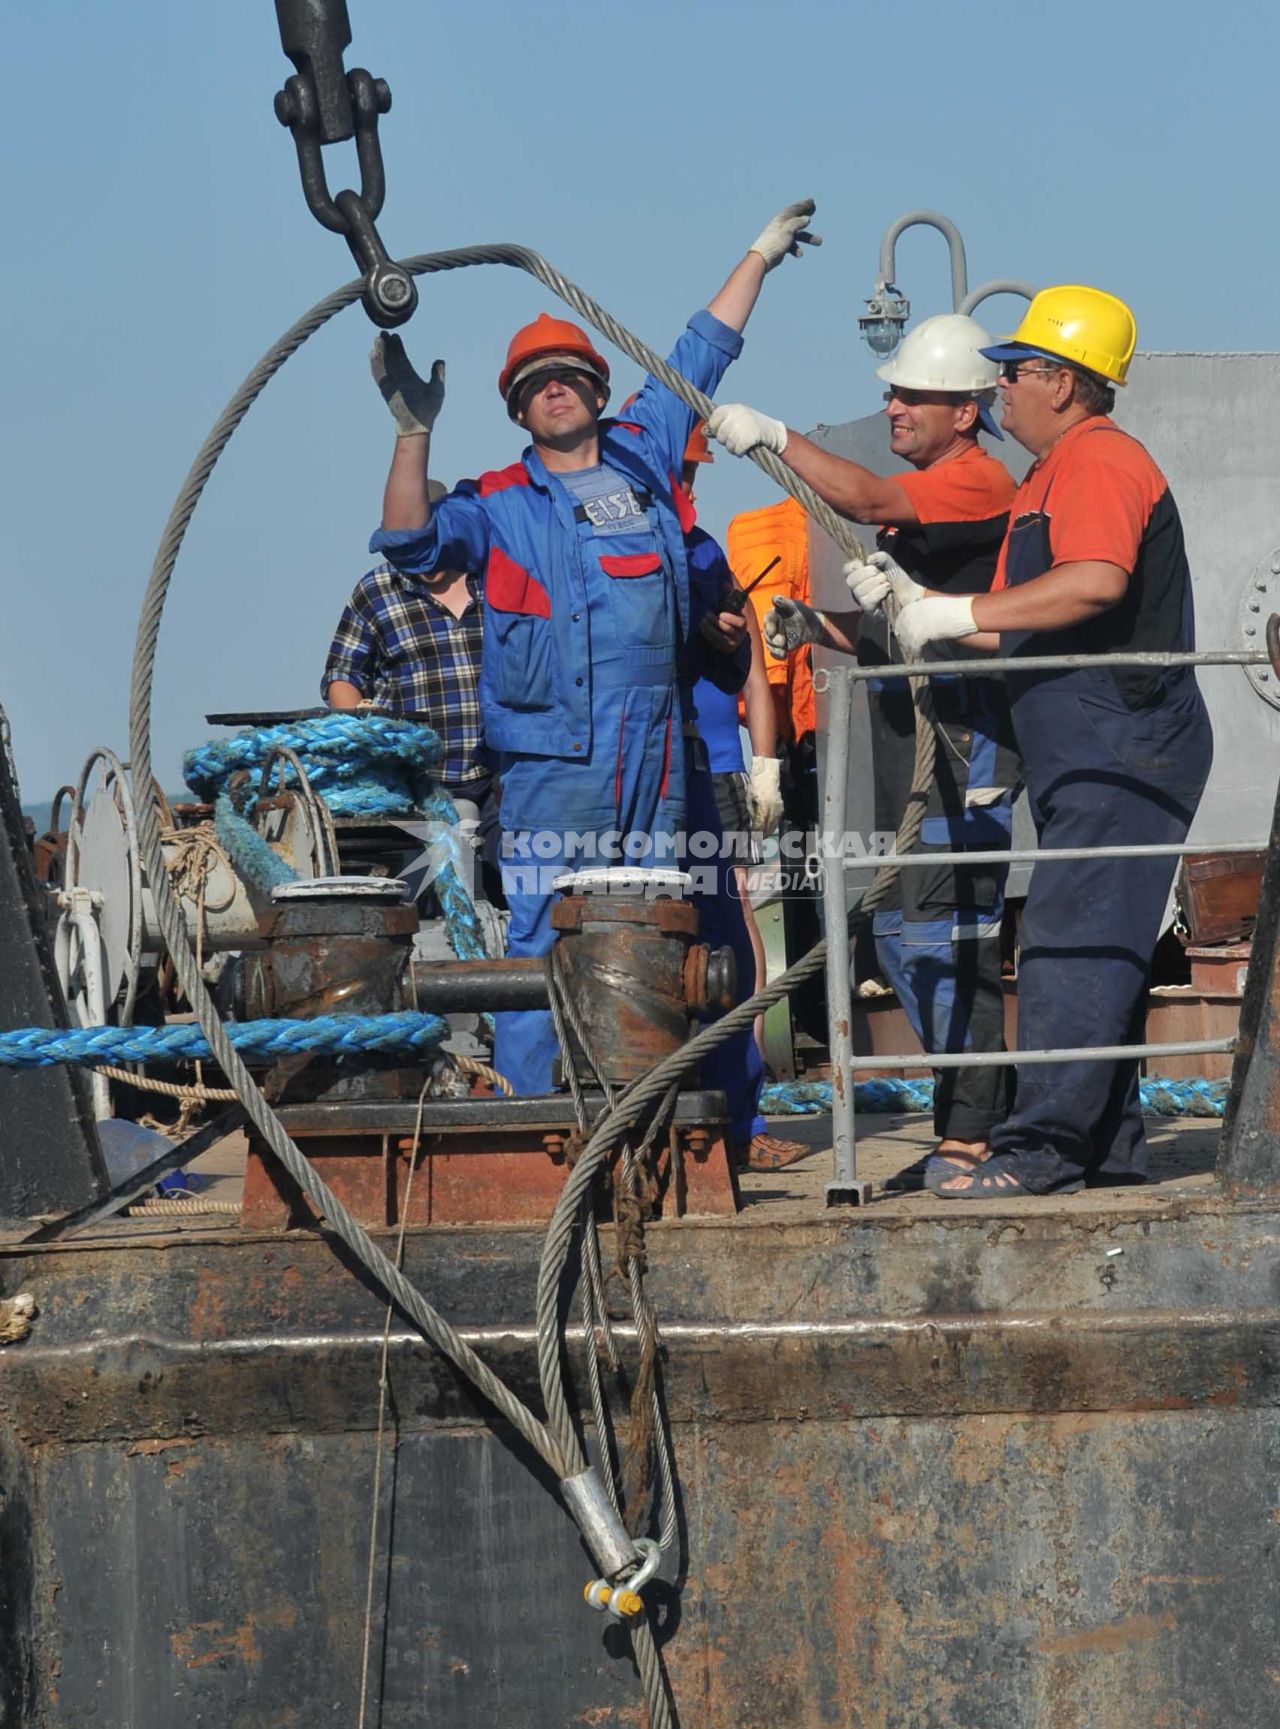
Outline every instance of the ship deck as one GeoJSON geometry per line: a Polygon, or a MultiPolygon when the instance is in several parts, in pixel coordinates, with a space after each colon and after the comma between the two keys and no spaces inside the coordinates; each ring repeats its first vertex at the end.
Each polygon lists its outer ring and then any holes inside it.
{"type": "MultiPolygon", "coordinates": [[[[972,1200],[945,1199],[930,1193],[888,1194],[880,1187],[891,1175],[929,1150],[934,1143],[930,1114],[873,1115],[860,1121],[857,1145],[858,1176],[876,1185],[868,1207],[833,1210],[827,1208],[825,1188],[833,1173],[831,1114],[770,1118],[769,1133],[812,1146],[813,1154],[775,1173],[740,1172],[742,1209],[736,1218],[715,1222],[744,1230],[840,1217],[846,1221],[1020,1215],[1159,1214],[1188,1201],[1209,1202],[1217,1194],[1213,1175],[1221,1129],[1217,1118],[1147,1118],[1152,1180],[1145,1187],[1106,1188],[1042,1197],[999,1196],[972,1200]]],[[[200,1197],[225,1207],[240,1204],[247,1144],[239,1131],[211,1148],[188,1167],[201,1178],[200,1197]]],[[[81,1236],[226,1233],[230,1225],[227,1211],[175,1216],[138,1215],[101,1221],[81,1236]]],[[[660,1232],[710,1220],[658,1221],[660,1232]]]]}

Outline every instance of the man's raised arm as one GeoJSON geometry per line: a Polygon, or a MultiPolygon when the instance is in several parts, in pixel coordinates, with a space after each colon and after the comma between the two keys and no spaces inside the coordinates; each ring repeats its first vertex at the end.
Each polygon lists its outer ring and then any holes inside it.
{"type": "Polygon", "coordinates": [[[789,255],[800,257],[802,245],[821,245],[821,238],[809,232],[807,225],[816,208],[813,199],[805,199],[790,205],[773,217],[710,303],[707,310],[733,330],[742,332],[755,305],[766,274],[789,255]]]}
{"type": "Polygon", "coordinates": [[[422,380],[410,363],[399,336],[381,332],[369,356],[372,375],[396,423],[396,443],[384,493],[382,527],[388,530],[414,530],[427,526],[431,513],[427,482],[431,432],[445,397],[445,365],[439,358],[433,363],[429,382],[422,380]]]}

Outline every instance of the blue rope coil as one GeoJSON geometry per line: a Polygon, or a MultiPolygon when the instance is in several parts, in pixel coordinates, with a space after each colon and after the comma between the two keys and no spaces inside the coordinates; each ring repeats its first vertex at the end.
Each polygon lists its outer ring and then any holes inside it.
{"type": "Polygon", "coordinates": [[[260,773],[272,750],[283,745],[297,753],[312,785],[336,816],[392,816],[412,814],[428,794],[443,754],[443,744],[435,730],[421,722],[357,712],[336,711],[323,716],[261,728],[245,729],[224,740],[210,741],[186,753],[183,764],[184,778],[195,795],[213,803],[231,775],[240,770],[260,773]]]}
{"type": "MultiPolygon", "coordinates": [[[[854,1083],[854,1109],[874,1114],[929,1110],[932,1106],[933,1084],[931,1079],[913,1081],[877,1078],[854,1083]]],[[[830,1081],[794,1081],[769,1084],[762,1091],[759,1108],[763,1114],[817,1114],[832,1109],[832,1087],[830,1081]]]]}
{"type": "MultiPolygon", "coordinates": [[[[231,1043],[243,1057],[265,1059],[305,1052],[340,1056],[427,1050],[439,1046],[448,1035],[448,1024],[438,1016],[411,1011],[376,1016],[324,1016],[306,1020],[270,1019],[228,1024],[226,1030],[231,1043]]],[[[108,1026],[73,1029],[26,1028],[0,1032],[0,1067],[31,1069],[65,1063],[86,1064],[208,1059],[212,1053],[202,1030],[192,1023],[157,1027],[108,1026]]]]}
{"type": "MultiPolygon", "coordinates": [[[[1229,1082],[1205,1080],[1175,1081],[1155,1077],[1139,1082],[1142,1113],[1153,1116],[1180,1116],[1223,1117],[1229,1082]]],[[[854,1090],[855,1109],[873,1114],[929,1111],[933,1104],[933,1080],[879,1079],[856,1082],[854,1090]]],[[[795,1081],[770,1084],[763,1089],[759,1109],[766,1114],[814,1114],[831,1110],[832,1089],[829,1081],[795,1081]]]]}
{"type": "MultiPolygon", "coordinates": [[[[245,729],[225,740],[211,741],[185,754],[183,770],[187,784],[196,795],[214,804],[215,830],[237,873],[266,897],[275,886],[297,880],[296,873],[275,853],[235,807],[225,787],[232,774],[245,769],[257,777],[274,749],[286,746],[297,754],[312,786],[334,815],[394,817],[419,814],[456,833],[459,816],[451,798],[433,779],[443,754],[443,743],[433,728],[416,721],[344,711],[264,728],[245,729]]],[[[456,852],[440,864],[432,880],[450,944],[459,959],[486,959],[487,952],[475,908],[458,868],[461,861],[456,852]]],[[[286,778],[293,772],[285,760],[286,778]]]]}
{"type": "Polygon", "coordinates": [[[274,851],[245,818],[237,812],[228,793],[220,792],[214,802],[214,818],[215,832],[237,875],[268,897],[272,888],[297,880],[297,873],[274,851]]]}

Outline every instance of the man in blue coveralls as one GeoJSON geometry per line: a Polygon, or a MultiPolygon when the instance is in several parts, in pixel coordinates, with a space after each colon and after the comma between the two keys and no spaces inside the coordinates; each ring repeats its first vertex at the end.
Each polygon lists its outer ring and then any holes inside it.
{"type": "MultiPolygon", "coordinates": [[[[509,415],[533,440],[518,463],[460,484],[433,509],[426,498],[430,434],[444,400],[444,363],[435,362],[429,382],[417,377],[398,338],[381,335],[371,357],[375,379],[397,423],[397,440],[372,549],[408,575],[455,567],[485,572],[484,639],[480,695],[486,742],[498,761],[510,921],[508,954],[541,955],[551,946],[552,881],[567,868],[622,862],[647,868],[674,864],[686,813],[683,738],[687,689],[680,668],[703,616],[692,596],[683,530],[692,520],[680,486],[682,458],[696,415],[651,377],[618,420],[602,419],[609,392],[609,366],[582,329],[544,314],[513,337],[498,385],[509,415]]],[[[671,353],[671,365],[709,394],[742,347],[741,334],[768,271],[808,242],[813,201],[801,201],[774,216],[706,309],[695,314],[671,353]]],[[[495,1063],[520,1094],[549,1091],[557,1046],[549,1013],[529,1011],[496,1016],[495,1063]]],[[[741,619],[722,614],[722,629],[740,631],[741,619]]]]}

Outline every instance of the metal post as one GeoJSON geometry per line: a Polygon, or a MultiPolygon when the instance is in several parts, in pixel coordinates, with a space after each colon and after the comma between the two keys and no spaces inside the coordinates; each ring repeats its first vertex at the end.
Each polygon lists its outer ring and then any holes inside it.
{"type": "Polygon", "coordinates": [[[1274,1199],[1280,1191],[1280,796],[1278,792],[1239,1020],[1235,1056],[1221,1134],[1217,1170],[1220,1183],[1232,1197],[1274,1199]]]}
{"type": "MultiPolygon", "coordinates": [[[[828,866],[823,873],[823,906],[826,941],[826,977],[832,1098],[834,1177],[826,1186],[827,1205],[865,1204],[870,1200],[871,1184],[857,1180],[853,1077],[851,960],[844,870],[828,866]]],[[[852,690],[852,681],[846,668],[828,668],[828,737],[822,812],[823,833],[829,836],[845,833],[852,690]]]]}

